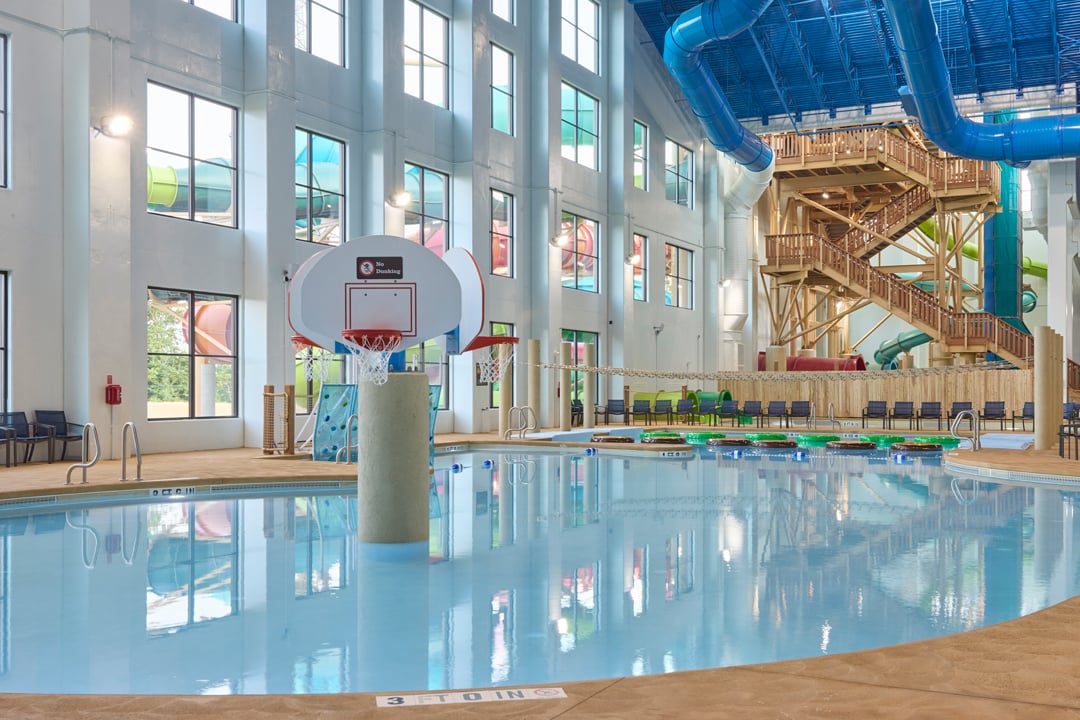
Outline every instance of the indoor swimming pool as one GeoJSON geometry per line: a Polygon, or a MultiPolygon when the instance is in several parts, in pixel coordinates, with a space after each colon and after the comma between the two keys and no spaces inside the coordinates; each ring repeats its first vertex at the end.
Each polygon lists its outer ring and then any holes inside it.
{"type": "Polygon", "coordinates": [[[379,562],[357,552],[355,483],[322,482],[281,487],[150,490],[122,498],[101,496],[67,504],[52,500],[0,504],[0,693],[260,694],[410,691],[519,686],[719,667],[842,653],[961,632],[1024,615],[1078,594],[1079,493],[1054,487],[998,484],[947,473],[939,453],[718,450],[698,448],[686,458],[592,449],[538,452],[491,446],[438,454],[429,497],[430,538],[427,562],[379,562]]]}

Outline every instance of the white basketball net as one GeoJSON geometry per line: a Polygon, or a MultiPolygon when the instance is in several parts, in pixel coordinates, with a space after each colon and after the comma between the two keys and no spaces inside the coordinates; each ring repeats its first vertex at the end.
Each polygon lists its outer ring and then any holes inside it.
{"type": "Polygon", "coordinates": [[[305,380],[311,381],[316,379],[321,382],[327,381],[333,361],[333,354],[322,348],[311,346],[303,349],[299,353],[302,361],[305,380]]]}
{"type": "Polygon", "coordinates": [[[489,346],[486,354],[478,352],[479,379],[481,383],[492,383],[501,381],[506,371],[514,363],[515,343],[497,343],[489,346]]]}
{"type": "Polygon", "coordinates": [[[354,376],[356,382],[367,382],[377,385],[385,384],[388,379],[388,366],[391,355],[398,350],[401,340],[400,335],[373,334],[354,339],[345,338],[344,344],[350,349],[354,376]]]}

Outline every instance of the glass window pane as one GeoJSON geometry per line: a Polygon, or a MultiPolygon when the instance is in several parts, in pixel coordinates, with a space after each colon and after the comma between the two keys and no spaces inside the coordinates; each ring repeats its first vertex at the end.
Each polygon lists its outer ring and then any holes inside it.
{"type": "Polygon", "coordinates": [[[446,66],[425,56],[423,71],[423,99],[432,104],[442,107],[447,106],[446,85],[446,66]]]}
{"type": "Polygon", "coordinates": [[[147,366],[147,409],[148,419],[171,418],[188,418],[190,405],[189,379],[191,363],[189,355],[149,355],[147,366]]]}
{"type": "Polygon", "coordinates": [[[576,38],[575,25],[565,20],[561,24],[561,51],[563,55],[576,61],[576,47],[575,42],[576,38]]]}
{"type": "Polygon", "coordinates": [[[234,6],[234,0],[195,0],[194,5],[226,19],[234,21],[236,17],[234,6]]]}
{"type": "Polygon", "coordinates": [[[313,4],[312,9],[312,42],[312,53],[318,57],[336,64],[342,64],[342,16],[313,4]]]}
{"type": "Polygon", "coordinates": [[[417,98],[421,97],[421,83],[420,53],[407,47],[404,50],[404,58],[405,62],[404,71],[404,91],[409,95],[417,98]]]}
{"type": "Polygon", "coordinates": [[[235,113],[234,109],[217,103],[195,98],[194,103],[194,132],[195,138],[194,155],[196,159],[219,160],[229,165],[233,164],[234,152],[233,130],[235,113]]]}
{"type": "Polygon", "coordinates": [[[150,82],[147,86],[147,146],[185,156],[190,153],[190,96],[184,93],[180,93],[150,82]]]}
{"type": "Polygon", "coordinates": [[[595,40],[585,33],[578,33],[578,63],[591,72],[597,72],[597,46],[595,40]]]}
{"type": "MultiPolygon", "coordinates": [[[[577,23],[579,28],[593,37],[598,37],[597,27],[599,8],[597,4],[591,0],[578,0],[577,7],[577,23]]],[[[570,0],[566,0],[568,5],[570,0]]]]}
{"type": "Polygon", "coordinates": [[[423,44],[422,49],[425,55],[444,63],[448,62],[447,41],[447,33],[448,25],[447,21],[443,16],[425,9],[423,16],[423,44]]]}
{"type": "Polygon", "coordinates": [[[492,14],[510,23],[514,23],[514,4],[513,0],[492,0],[492,14]]]}
{"type": "Polygon", "coordinates": [[[296,48],[306,52],[310,50],[308,39],[308,15],[307,10],[309,0],[295,0],[294,7],[294,45],[296,48]]]}
{"type": "Polygon", "coordinates": [[[417,50],[421,49],[421,9],[419,5],[411,0],[407,0],[404,7],[403,30],[403,41],[405,46],[417,50]]]}

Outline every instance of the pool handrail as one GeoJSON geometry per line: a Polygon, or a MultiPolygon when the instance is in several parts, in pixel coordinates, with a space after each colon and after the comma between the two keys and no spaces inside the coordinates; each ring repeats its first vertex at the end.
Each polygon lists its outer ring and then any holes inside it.
{"type": "Polygon", "coordinates": [[[358,414],[355,413],[348,418],[345,428],[345,441],[342,447],[339,448],[335,456],[335,463],[341,463],[343,453],[345,457],[344,463],[349,464],[352,462],[351,455],[351,450],[356,449],[358,454],[358,436],[356,446],[351,444],[350,439],[352,433],[354,422],[358,423],[358,414]]]}
{"type": "Polygon", "coordinates": [[[122,426],[122,445],[121,474],[120,481],[123,482],[127,481],[126,466],[129,454],[128,445],[128,441],[129,429],[136,460],[136,474],[135,481],[142,481],[141,473],[142,461],[140,446],[137,431],[134,422],[128,421],[122,426]]]}
{"type": "Polygon", "coordinates": [[[971,409],[965,409],[957,413],[952,422],[950,429],[952,437],[963,440],[970,439],[972,444],[970,450],[975,451],[981,449],[981,438],[980,417],[978,411],[971,409]],[[972,431],[972,436],[968,438],[959,434],[959,430],[960,422],[965,419],[970,419],[972,431]]]}
{"type": "Polygon", "coordinates": [[[88,468],[94,466],[100,458],[101,450],[98,432],[95,423],[89,422],[83,426],[81,446],[81,456],[82,462],[69,466],[66,476],[65,485],[71,485],[71,475],[74,470],[78,468],[82,468],[82,479],[81,484],[87,484],[87,476],[86,472],[88,468]],[[89,440],[91,434],[94,440],[95,450],[93,458],[88,460],[89,440]]]}

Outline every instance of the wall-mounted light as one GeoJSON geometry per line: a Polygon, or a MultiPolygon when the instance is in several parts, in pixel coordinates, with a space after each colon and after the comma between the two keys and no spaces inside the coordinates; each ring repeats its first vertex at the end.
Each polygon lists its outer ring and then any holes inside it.
{"type": "Polygon", "coordinates": [[[721,283],[721,287],[726,289],[727,288],[731,286],[731,279],[729,278],[725,278],[721,283]]]}
{"type": "Polygon", "coordinates": [[[635,252],[628,254],[625,258],[625,264],[629,266],[635,266],[641,263],[641,257],[640,253],[635,252]]]}
{"type": "Polygon", "coordinates": [[[827,191],[822,193],[822,198],[827,200],[830,196],[830,195],[827,191]]]}
{"type": "Polygon", "coordinates": [[[387,202],[390,206],[397,208],[405,208],[412,200],[411,194],[406,190],[401,190],[393,193],[388,197],[387,202]]]}
{"type": "Polygon", "coordinates": [[[122,114],[115,114],[102,117],[99,124],[91,128],[95,131],[95,137],[99,135],[105,135],[111,137],[126,137],[131,131],[133,127],[133,121],[129,116],[122,114]]]}
{"type": "Polygon", "coordinates": [[[550,244],[555,247],[562,248],[566,247],[570,241],[570,235],[566,232],[561,232],[550,239],[550,244]]]}

